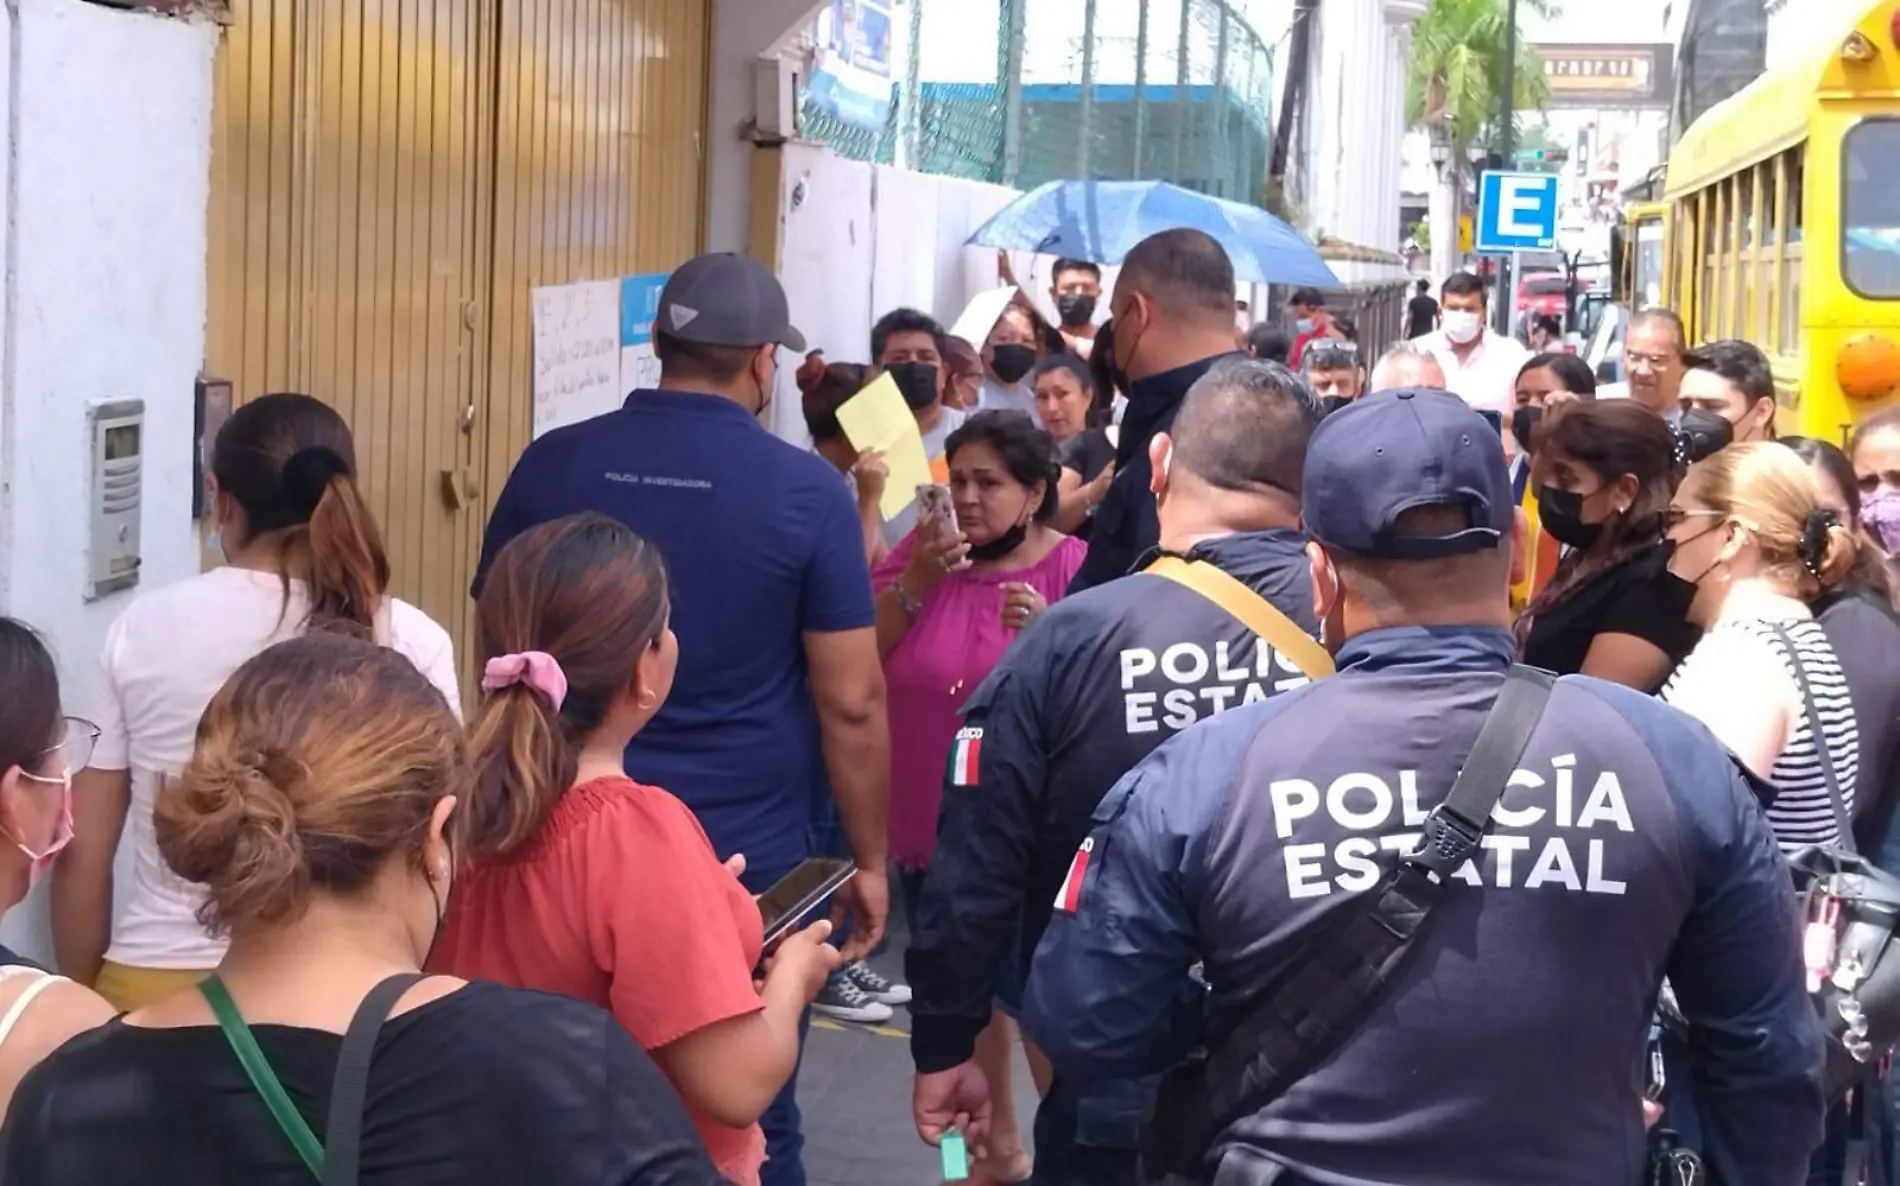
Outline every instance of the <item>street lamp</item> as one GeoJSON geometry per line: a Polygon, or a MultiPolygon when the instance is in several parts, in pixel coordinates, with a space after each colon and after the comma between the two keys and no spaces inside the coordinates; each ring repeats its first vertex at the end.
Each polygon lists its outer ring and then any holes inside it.
{"type": "Polygon", "coordinates": [[[1474,169],[1483,164],[1488,156],[1488,149],[1479,143],[1473,142],[1467,146],[1466,151],[1467,159],[1474,169]]]}
{"type": "Polygon", "coordinates": [[[1451,157],[1451,146],[1448,134],[1442,125],[1435,125],[1430,131],[1430,159],[1437,173],[1442,177],[1444,169],[1451,157]]]}

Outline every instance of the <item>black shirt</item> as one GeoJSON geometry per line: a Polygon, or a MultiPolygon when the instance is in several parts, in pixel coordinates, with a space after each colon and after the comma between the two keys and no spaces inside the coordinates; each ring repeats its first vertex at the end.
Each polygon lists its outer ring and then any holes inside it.
{"type": "Polygon", "coordinates": [[[1526,664],[1562,675],[1579,674],[1592,643],[1599,634],[1626,634],[1648,641],[1669,656],[1673,665],[1680,663],[1699,640],[1700,632],[1685,618],[1694,590],[1667,573],[1668,551],[1659,543],[1587,577],[1581,585],[1533,619],[1522,657],[1526,664]]]}
{"type": "Polygon", "coordinates": [[[1896,808],[1900,808],[1900,625],[1886,601],[1875,592],[1857,589],[1828,597],[1814,604],[1816,615],[1835,652],[1850,693],[1859,734],[1860,758],[1856,789],[1855,834],[1863,853],[1879,858],[1882,845],[1893,835],[1896,808]]]}
{"type": "Polygon", "coordinates": [[[1439,308],[1438,302],[1430,295],[1420,294],[1410,299],[1408,306],[1409,327],[1408,336],[1412,338],[1422,337],[1435,331],[1439,308]]]}
{"type": "Polygon", "coordinates": [[[1157,433],[1168,430],[1189,388],[1220,360],[1233,354],[1211,357],[1131,383],[1119,433],[1116,473],[1094,517],[1087,555],[1066,592],[1072,594],[1126,575],[1140,557],[1158,544],[1159,530],[1150,480],[1148,445],[1157,433]]]}
{"type": "MultiPolygon", "coordinates": [[[[473,982],[467,987],[390,1019],[379,1036],[368,1086],[361,1150],[363,1186],[518,1186],[534,1183],[616,1186],[708,1186],[720,1182],[680,1102],[657,1068],[607,1012],[567,997],[473,982]]],[[[0,1180],[19,1186],[96,1186],[103,1183],[174,1183],[195,1186],[311,1186],[312,1178],[215,1025],[165,1029],[133,1027],[117,1019],[69,1042],[22,1080],[0,1132],[0,1180]]],[[[252,1027],[258,1043],[297,1108],[318,1135],[323,1133],[341,1035],[268,1023],[252,1027]]]]}
{"type": "Polygon", "coordinates": [[[1061,444],[1058,449],[1059,462],[1063,467],[1075,470],[1085,482],[1093,480],[1115,459],[1116,450],[1103,429],[1091,428],[1077,434],[1061,444]]]}

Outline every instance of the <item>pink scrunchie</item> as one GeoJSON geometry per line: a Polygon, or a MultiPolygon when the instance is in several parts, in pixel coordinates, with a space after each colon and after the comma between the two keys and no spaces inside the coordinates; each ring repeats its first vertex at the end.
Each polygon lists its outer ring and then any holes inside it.
{"type": "Polygon", "coordinates": [[[482,683],[483,690],[493,691],[520,684],[525,685],[541,695],[555,712],[559,713],[567,693],[567,679],[558,663],[551,655],[541,652],[527,652],[496,657],[486,663],[482,683]]]}

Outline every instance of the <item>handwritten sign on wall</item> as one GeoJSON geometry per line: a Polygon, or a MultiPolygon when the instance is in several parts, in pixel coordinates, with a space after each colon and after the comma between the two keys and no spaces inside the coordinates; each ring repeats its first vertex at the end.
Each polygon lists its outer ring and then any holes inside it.
{"type": "Polygon", "coordinates": [[[533,347],[533,435],[539,437],[550,430],[614,410],[624,401],[621,379],[620,279],[534,288],[531,292],[533,347]]]}

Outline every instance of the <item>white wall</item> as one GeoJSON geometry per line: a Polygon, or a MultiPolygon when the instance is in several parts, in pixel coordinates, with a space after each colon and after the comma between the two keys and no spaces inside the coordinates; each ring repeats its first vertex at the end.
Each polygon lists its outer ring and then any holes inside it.
{"type": "MultiPolygon", "coordinates": [[[[868,362],[870,328],[878,316],[901,305],[919,308],[950,324],[976,294],[999,283],[995,251],[963,245],[986,219],[1016,195],[1010,188],[926,175],[839,158],[825,146],[787,144],[779,193],[780,255],[776,268],[786,289],[794,321],[812,346],[835,362],[868,362]]],[[[789,366],[783,368],[769,417],[771,430],[790,441],[807,441],[798,395],[789,366]]],[[[1012,259],[1019,275],[1046,300],[1048,260],[1036,269],[1028,256],[1012,259]]]]}
{"type": "MultiPolygon", "coordinates": [[[[100,401],[143,398],[146,412],[142,588],[150,589],[198,571],[192,522],[193,385],[204,354],[207,217],[214,24],[112,10],[77,0],[22,0],[7,6],[0,62],[9,143],[0,191],[6,267],[0,318],[0,609],[47,632],[58,654],[69,704],[86,688],[105,628],[129,598],[123,593],[89,604],[83,601],[89,473],[86,408],[100,401]]],[[[43,910],[16,909],[0,929],[0,940],[43,951],[43,910]]]]}
{"type": "Polygon", "coordinates": [[[772,57],[799,30],[811,22],[823,5],[822,0],[713,0],[709,63],[706,159],[706,249],[710,251],[745,251],[748,245],[752,144],[745,129],[754,116],[754,64],[763,57],[772,57]]]}
{"type": "MultiPolygon", "coordinates": [[[[1305,165],[1308,229],[1357,245],[1395,252],[1402,246],[1399,210],[1406,76],[1412,8],[1380,0],[1336,0],[1320,7],[1313,43],[1308,154],[1305,165]]],[[[1400,267],[1347,262],[1334,265],[1335,274],[1348,285],[1386,281],[1404,276],[1400,267]]]]}

